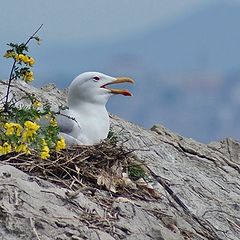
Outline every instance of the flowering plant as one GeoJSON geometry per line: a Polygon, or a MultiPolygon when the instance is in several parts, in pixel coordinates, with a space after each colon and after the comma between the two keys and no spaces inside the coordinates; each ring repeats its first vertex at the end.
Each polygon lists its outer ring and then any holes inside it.
{"type": "Polygon", "coordinates": [[[34,76],[32,68],[35,63],[35,59],[28,54],[29,49],[27,44],[32,40],[36,40],[39,44],[40,38],[35,36],[42,26],[42,24],[29,38],[25,43],[17,44],[11,43],[7,45],[11,48],[5,52],[4,57],[13,59],[13,63],[8,82],[6,95],[3,99],[2,108],[0,111],[0,156],[13,152],[28,154],[37,153],[42,159],[46,159],[50,157],[51,150],[58,151],[66,148],[64,139],[58,137],[59,129],[56,119],[56,113],[51,110],[48,104],[41,105],[43,104],[33,96],[26,94],[26,98],[30,99],[31,105],[28,106],[17,107],[14,101],[9,98],[11,83],[13,79],[21,79],[28,83],[30,83],[34,78],[34,76]],[[40,119],[44,119],[48,122],[42,126],[40,124],[40,119]]]}

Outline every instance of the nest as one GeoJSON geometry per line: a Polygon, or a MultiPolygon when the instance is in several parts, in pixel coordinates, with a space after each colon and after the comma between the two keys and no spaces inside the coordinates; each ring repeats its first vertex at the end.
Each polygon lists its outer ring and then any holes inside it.
{"type": "Polygon", "coordinates": [[[110,140],[106,140],[99,144],[91,146],[80,146],[70,147],[64,151],[52,153],[50,158],[46,160],[43,160],[39,158],[37,153],[29,155],[11,153],[10,155],[1,156],[2,163],[11,165],[29,174],[42,178],[60,186],[68,189],[72,191],[76,191],[83,187],[88,187],[94,189],[102,189],[110,191],[112,194],[121,195],[129,195],[146,200],[150,198],[155,198],[146,183],[136,183],[146,173],[141,169],[142,164],[138,162],[137,166],[133,155],[115,142],[110,140]],[[136,172],[136,165],[138,170],[136,172]]]}

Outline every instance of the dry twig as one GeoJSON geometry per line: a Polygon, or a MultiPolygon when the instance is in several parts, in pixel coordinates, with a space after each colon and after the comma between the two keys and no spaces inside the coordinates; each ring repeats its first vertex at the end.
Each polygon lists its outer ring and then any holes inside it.
{"type": "MultiPolygon", "coordinates": [[[[113,189],[117,196],[123,194],[137,198],[151,199],[151,196],[145,191],[141,189],[130,189],[125,185],[122,174],[127,172],[130,165],[135,161],[130,153],[121,146],[116,146],[116,143],[112,141],[107,140],[97,145],[91,146],[77,146],[69,148],[59,153],[53,153],[49,159],[43,160],[39,158],[38,153],[34,153],[30,155],[18,154],[17,155],[13,153],[1,157],[3,164],[11,165],[19,169],[32,175],[37,176],[54,183],[69,190],[68,195],[71,197],[77,196],[79,192],[86,190],[90,190],[93,196],[97,188],[98,189],[105,189],[109,191],[113,189]],[[98,181],[100,177],[102,181],[100,185],[98,181]]],[[[132,179],[133,182],[136,179],[132,179]]]]}

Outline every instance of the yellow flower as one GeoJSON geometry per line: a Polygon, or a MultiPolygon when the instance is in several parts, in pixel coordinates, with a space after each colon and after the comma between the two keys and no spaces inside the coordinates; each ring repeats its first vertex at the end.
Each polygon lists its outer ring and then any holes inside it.
{"type": "Polygon", "coordinates": [[[5,129],[6,127],[6,133],[4,133],[8,136],[9,135],[13,135],[14,133],[14,128],[12,123],[5,123],[4,126],[5,129]]]}
{"type": "Polygon", "coordinates": [[[4,124],[4,128],[6,128],[6,133],[4,134],[9,135],[13,135],[15,131],[16,133],[16,135],[19,136],[21,135],[22,127],[20,124],[9,122],[11,123],[6,123],[4,124]]]}
{"type": "Polygon", "coordinates": [[[20,59],[19,58],[19,54],[15,54],[14,59],[15,57],[15,59],[17,63],[20,59]]]}
{"type": "Polygon", "coordinates": [[[42,104],[39,100],[35,99],[33,101],[33,105],[32,103],[33,107],[38,108],[42,106],[42,104]]]}
{"type": "Polygon", "coordinates": [[[42,151],[40,156],[42,159],[46,159],[50,157],[50,153],[49,155],[50,150],[44,138],[42,140],[42,151]]]}
{"type": "Polygon", "coordinates": [[[31,57],[28,57],[28,58],[26,62],[26,63],[30,64],[28,65],[32,67],[35,63],[35,59],[31,57]]]}
{"type": "Polygon", "coordinates": [[[23,58],[22,59],[22,60],[25,64],[29,64],[29,59],[30,57],[26,55],[25,54],[23,58]]]}
{"type": "Polygon", "coordinates": [[[19,153],[20,152],[22,152],[26,154],[30,154],[31,153],[30,150],[26,144],[20,144],[20,145],[15,147],[15,151],[19,153]]]}
{"type": "Polygon", "coordinates": [[[62,136],[60,139],[60,140],[57,141],[56,147],[56,151],[59,151],[66,148],[66,145],[65,140],[62,136]]]}
{"type": "Polygon", "coordinates": [[[50,123],[51,126],[55,127],[59,126],[57,124],[57,120],[55,118],[51,118],[50,123]]]}
{"type": "Polygon", "coordinates": [[[28,131],[25,131],[24,133],[23,131],[22,140],[24,142],[28,139],[34,135],[30,132],[28,131]]]}
{"type": "Polygon", "coordinates": [[[42,159],[46,159],[50,157],[50,156],[48,152],[41,152],[41,157],[42,159]]]}
{"type": "Polygon", "coordinates": [[[46,159],[50,157],[50,153],[49,155],[50,150],[48,146],[46,145],[44,145],[42,149],[41,155],[39,156],[43,159],[46,159]]]}
{"type": "Polygon", "coordinates": [[[50,120],[49,119],[51,116],[51,112],[49,112],[44,116],[46,120],[50,120]]]}
{"type": "Polygon", "coordinates": [[[5,54],[4,53],[3,57],[10,58],[15,58],[15,57],[17,54],[12,50],[7,50],[5,54]]]}
{"type": "Polygon", "coordinates": [[[10,50],[9,49],[9,53],[8,51],[4,56],[9,58],[10,57],[16,58],[14,59],[18,62],[25,62],[23,63],[27,64],[32,67],[33,66],[35,62],[34,58],[27,56],[29,55],[21,54],[17,54],[14,52],[10,50]]]}
{"type": "Polygon", "coordinates": [[[50,150],[49,147],[46,145],[44,145],[42,149],[43,152],[48,152],[49,154],[50,150]]]}
{"type": "Polygon", "coordinates": [[[31,131],[36,132],[40,127],[41,126],[31,121],[27,120],[24,124],[25,128],[29,131],[31,131]]]}
{"type": "Polygon", "coordinates": [[[16,130],[16,135],[19,136],[20,136],[23,128],[20,124],[16,124],[15,126],[16,130]]]}
{"type": "Polygon", "coordinates": [[[14,57],[17,62],[25,62],[23,63],[27,64],[28,58],[28,56],[24,54],[15,54],[14,57]]]}
{"type": "Polygon", "coordinates": [[[34,78],[33,72],[31,71],[27,71],[24,75],[23,77],[26,82],[31,82],[34,78]]]}
{"type": "Polygon", "coordinates": [[[42,144],[43,146],[47,146],[47,144],[44,138],[42,140],[42,144]]]}
{"type": "Polygon", "coordinates": [[[41,126],[31,121],[26,121],[24,124],[25,130],[26,130],[23,134],[23,141],[25,141],[29,138],[34,136],[36,133],[36,132],[40,127],[41,126]]]}
{"type": "Polygon", "coordinates": [[[21,74],[20,72],[22,78],[24,78],[22,79],[26,81],[24,82],[30,82],[34,79],[34,75],[33,72],[28,70],[29,71],[24,70],[22,72],[21,70],[21,74]]]}
{"type": "Polygon", "coordinates": [[[21,61],[25,62],[26,60],[26,55],[22,54],[18,54],[18,56],[17,54],[15,58],[16,60],[17,61],[21,61]]]}
{"type": "Polygon", "coordinates": [[[11,152],[11,144],[10,144],[6,142],[1,146],[0,147],[0,154],[3,155],[7,154],[11,152]]]}

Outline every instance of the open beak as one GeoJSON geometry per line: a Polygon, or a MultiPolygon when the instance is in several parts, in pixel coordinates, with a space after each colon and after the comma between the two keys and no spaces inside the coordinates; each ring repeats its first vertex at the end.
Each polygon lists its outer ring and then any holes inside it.
{"type": "Polygon", "coordinates": [[[125,82],[132,83],[133,85],[134,81],[134,80],[130,78],[126,77],[118,77],[120,78],[115,78],[117,79],[109,83],[105,84],[102,86],[101,87],[101,88],[105,88],[109,90],[110,90],[111,93],[116,94],[121,94],[125,96],[132,96],[132,95],[128,90],[122,89],[118,89],[106,88],[106,86],[114,84],[123,83],[127,83],[125,82]]]}

